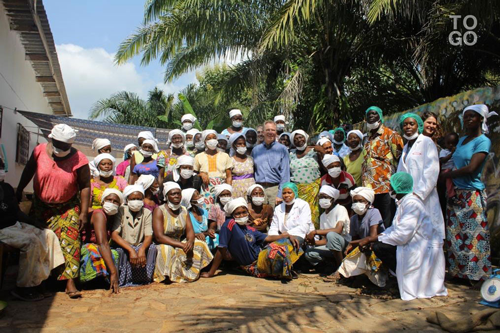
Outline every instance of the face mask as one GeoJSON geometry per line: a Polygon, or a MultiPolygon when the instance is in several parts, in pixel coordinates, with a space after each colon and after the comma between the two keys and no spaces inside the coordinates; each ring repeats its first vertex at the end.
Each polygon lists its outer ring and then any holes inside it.
{"type": "Polygon", "coordinates": [[[289,206],[294,204],[295,202],[295,197],[293,200],[289,202],[285,202],[286,205],[289,206]]]}
{"type": "Polygon", "coordinates": [[[174,204],[170,202],[167,203],[169,204],[167,204],[170,209],[174,211],[178,210],[181,206],[180,202],[179,204],[174,204]]]}
{"type": "Polygon", "coordinates": [[[202,142],[197,142],[195,145],[195,147],[196,149],[201,151],[205,149],[205,144],[202,142]]]}
{"type": "Polygon", "coordinates": [[[137,212],[141,210],[144,204],[145,203],[141,200],[129,200],[127,204],[130,210],[134,212],[137,212]]]}
{"type": "Polygon", "coordinates": [[[172,144],[172,147],[177,148],[177,149],[182,147],[183,145],[183,143],[175,143],[177,144],[172,144]]]}
{"type": "Polygon", "coordinates": [[[246,225],[249,218],[248,217],[247,215],[246,217],[236,218],[234,219],[237,224],[242,225],[246,225]]]}
{"type": "Polygon", "coordinates": [[[232,123],[233,127],[239,128],[242,127],[243,123],[242,121],[233,121],[232,123]]]}
{"type": "Polygon", "coordinates": [[[352,206],[353,211],[357,214],[359,215],[363,215],[366,211],[367,209],[367,205],[363,203],[353,203],[352,206]]]}
{"type": "Polygon", "coordinates": [[[0,170],[0,182],[3,181],[4,181],[6,174],[5,170],[0,170]]]}
{"type": "Polygon", "coordinates": [[[393,191],[392,191],[390,192],[389,193],[390,197],[395,200],[397,200],[397,196],[396,198],[397,194],[393,191]]]}
{"type": "Polygon", "coordinates": [[[99,171],[99,175],[102,177],[108,177],[112,175],[113,174],[113,170],[106,171],[100,170],[99,171]]]}
{"type": "Polygon", "coordinates": [[[68,155],[70,153],[71,149],[69,149],[65,151],[57,148],[53,146],[53,154],[57,157],[64,157],[68,155]]]}
{"type": "Polygon", "coordinates": [[[140,152],[143,156],[144,157],[150,157],[154,154],[152,152],[148,151],[146,151],[141,148],[140,151],[140,152]]]}
{"type": "Polygon", "coordinates": [[[118,205],[111,202],[105,202],[103,205],[103,209],[106,214],[109,215],[114,215],[118,213],[118,209],[119,207],[118,205]]]}
{"type": "Polygon", "coordinates": [[[196,202],[195,202],[191,204],[201,208],[202,206],[203,208],[204,200],[201,196],[196,202]]]}
{"type": "Polygon", "coordinates": [[[334,144],[337,145],[342,145],[343,143],[343,141],[339,141],[333,140],[334,144]]]}
{"type": "Polygon", "coordinates": [[[225,206],[231,199],[231,197],[229,196],[227,197],[220,197],[220,201],[223,206],[225,206]]]}
{"type": "Polygon", "coordinates": [[[406,140],[410,141],[415,139],[420,135],[418,134],[420,133],[416,132],[411,136],[407,136],[405,133],[403,136],[406,140]]]}
{"type": "Polygon", "coordinates": [[[285,125],[283,124],[277,124],[276,127],[278,131],[283,131],[285,129],[285,125]]]}
{"type": "Polygon", "coordinates": [[[251,143],[247,142],[246,145],[247,148],[253,148],[256,144],[255,143],[251,143]]]}
{"type": "Polygon", "coordinates": [[[184,123],[183,124],[183,129],[187,131],[188,131],[193,128],[193,124],[188,122],[184,123]]]}
{"type": "Polygon", "coordinates": [[[218,140],[214,139],[211,139],[206,142],[206,144],[207,148],[211,150],[215,150],[216,149],[218,144],[218,140]]]}
{"type": "Polygon", "coordinates": [[[328,169],[328,174],[333,178],[337,178],[341,173],[341,168],[339,167],[334,167],[330,169],[328,169]]]}
{"type": "Polygon", "coordinates": [[[304,151],[307,147],[307,143],[304,144],[304,145],[300,147],[296,147],[296,149],[300,151],[304,151]]]}
{"type": "Polygon", "coordinates": [[[379,128],[380,124],[380,121],[378,121],[372,124],[367,123],[367,128],[369,131],[379,128]]]}
{"type": "Polygon", "coordinates": [[[265,198],[263,197],[252,197],[252,203],[257,206],[259,206],[263,205],[263,204],[265,200],[265,198]]]}
{"type": "Polygon", "coordinates": [[[190,148],[194,147],[194,145],[193,141],[187,141],[186,144],[186,146],[190,148]]]}
{"type": "Polygon", "coordinates": [[[353,151],[356,151],[360,149],[361,149],[362,146],[361,143],[359,145],[353,148],[349,148],[353,151]]]}
{"type": "Polygon", "coordinates": [[[331,199],[323,198],[321,199],[319,199],[319,204],[321,208],[326,209],[330,207],[331,207],[332,204],[331,199]]]}
{"type": "Polygon", "coordinates": [[[159,192],[159,188],[156,189],[151,191],[153,195],[157,195],[159,192]]]}
{"type": "Polygon", "coordinates": [[[223,153],[221,152],[225,152],[224,149],[220,148],[217,148],[217,151],[223,153]]]}
{"type": "Polygon", "coordinates": [[[245,147],[238,147],[236,150],[237,153],[241,155],[245,155],[247,151],[247,148],[245,147]]]}
{"type": "Polygon", "coordinates": [[[193,176],[194,172],[193,170],[188,169],[184,169],[180,171],[180,174],[182,178],[187,179],[191,178],[193,176]]]}

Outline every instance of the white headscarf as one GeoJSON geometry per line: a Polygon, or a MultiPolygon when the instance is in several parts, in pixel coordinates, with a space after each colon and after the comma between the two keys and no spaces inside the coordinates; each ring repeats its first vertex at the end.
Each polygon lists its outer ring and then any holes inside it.
{"type": "Polygon", "coordinates": [[[229,142],[227,136],[222,134],[218,134],[217,136],[217,140],[225,140],[227,145],[229,142]]]}
{"type": "Polygon", "coordinates": [[[323,185],[320,189],[320,194],[322,193],[327,195],[332,198],[334,198],[335,202],[339,197],[340,193],[339,190],[338,190],[332,186],[328,185],[323,185]]]}
{"type": "Polygon", "coordinates": [[[181,165],[188,165],[192,167],[194,166],[194,158],[188,155],[183,155],[179,157],[178,156],[176,166],[172,172],[173,178],[173,180],[177,182],[179,180],[180,176],[179,169],[181,165]]]}
{"type": "Polygon", "coordinates": [[[137,183],[136,181],[136,185],[130,185],[126,186],[123,192],[124,199],[124,203],[126,203],[129,195],[135,192],[140,192],[144,197],[144,189],[141,185],[137,185],[137,183]]]}
{"type": "Polygon", "coordinates": [[[196,134],[201,133],[198,129],[191,129],[186,132],[186,137],[187,135],[191,135],[193,136],[193,140],[194,140],[194,136],[196,136],[196,134]]]}
{"type": "Polygon", "coordinates": [[[317,142],[317,145],[321,146],[326,143],[329,142],[331,143],[331,140],[329,138],[325,137],[321,137],[317,142]]]}
{"type": "Polygon", "coordinates": [[[264,192],[265,194],[265,191],[263,187],[264,186],[262,186],[258,184],[255,184],[251,186],[247,189],[247,196],[251,196],[252,193],[255,188],[261,188],[264,192]]]}
{"type": "Polygon", "coordinates": [[[348,138],[351,133],[354,134],[356,134],[360,139],[362,143],[364,137],[363,133],[359,130],[352,130],[347,133],[346,139],[348,139],[348,138]]]}
{"type": "Polygon", "coordinates": [[[143,141],[142,145],[146,144],[150,144],[154,147],[153,148],[154,153],[158,153],[159,151],[159,147],[158,149],[157,141],[155,140],[147,139],[143,141]]]}
{"type": "Polygon", "coordinates": [[[352,197],[356,196],[354,195],[359,195],[366,199],[366,200],[370,202],[370,204],[373,204],[375,197],[375,193],[372,189],[365,187],[358,187],[350,191],[351,198],[352,197]]]}
{"type": "Polygon", "coordinates": [[[168,181],[163,184],[164,188],[163,194],[164,192],[164,197],[165,201],[168,201],[168,192],[173,189],[177,189],[181,190],[181,188],[178,183],[168,181]]]}
{"type": "Polygon", "coordinates": [[[202,137],[201,141],[204,142],[205,142],[206,137],[211,134],[215,134],[216,136],[218,135],[216,131],[214,130],[204,130],[202,133],[202,137]]]}
{"type": "Polygon", "coordinates": [[[216,185],[214,189],[215,199],[216,201],[219,196],[224,190],[228,190],[231,194],[233,190],[233,189],[231,185],[227,184],[218,184],[220,185],[216,185]]]}
{"type": "Polygon", "coordinates": [[[463,117],[466,111],[473,111],[479,114],[483,117],[482,128],[483,133],[488,133],[487,119],[492,116],[497,115],[499,115],[494,111],[490,112],[487,106],[483,104],[478,104],[476,105],[472,105],[467,107],[463,110],[462,117],[463,117]]]}
{"type": "Polygon", "coordinates": [[[156,140],[152,132],[148,131],[141,131],[140,133],[139,131],[137,138],[143,138],[147,140],[156,140]]]}
{"type": "Polygon", "coordinates": [[[135,147],[136,149],[137,147],[136,145],[131,143],[131,144],[126,145],[123,150],[124,154],[130,149],[135,147]]]}
{"type": "Polygon", "coordinates": [[[275,122],[282,120],[280,121],[285,121],[285,116],[283,115],[278,115],[274,117],[274,122],[277,123],[275,122]]]}
{"type": "Polygon", "coordinates": [[[229,201],[224,207],[224,211],[229,215],[232,215],[233,211],[240,207],[244,207],[247,208],[247,203],[245,199],[241,197],[229,201]]]}
{"type": "Polygon", "coordinates": [[[237,109],[233,109],[229,111],[229,117],[231,118],[237,115],[242,115],[242,114],[241,110],[237,109]]]}
{"type": "Polygon", "coordinates": [[[155,179],[156,178],[152,175],[146,175],[144,174],[140,176],[134,184],[142,187],[144,191],[148,189],[154,183],[155,179]]]}
{"type": "Polygon", "coordinates": [[[111,160],[112,164],[113,162],[113,168],[114,166],[116,161],[114,157],[110,154],[106,153],[104,153],[97,155],[94,159],[94,163],[96,168],[99,170],[99,165],[102,160],[107,159],[111,160]]]}
{"type": "Polygon", "coordinates": [[[112,144],[111,143],[110,140],[103,138],[95,138],[92,144],[92,149],[96,152],[97,152],[102,148],[112,144]]]}
{"type": "Polygon", "coordinates": [[[75,140],[77,132],[76,130],[75,130],[71,127],[65,124],[56,124],[52,129],[50,134],[47,136],[50,138],[59,141],[72,144],[75,140]]]}
{"type": "Polygon", "coordinates": [[[182,190],[182,194],[181,205],[189,209],[192,207],[191,202],[192,197],[196,189],[190,188],[182,190]]]}
{"type": "Polygon", "coordinates": [[[304,136],[305,138],[306,144],[307,144],[309,137],[309,136],[305,131],[301,130],[296,130],[291,133],[290,138],[291,143],[294,144],[294,139],[295,135],[300,134],[304,136]]]}
{"type": "Polygon", "coordinates": [[[323,156],[322,163],[325,168],[327,168],[331,163],[336,162],[340,162],[340,158],[336,155],[327,154],[323,156]]]}
{"type": "Polygon", "coordinates": [[[170,142],[172,142],[172,139],[174,135],[181,135],[183,144],[185,141],[185,136],[184,132],[178,129],[176,129],[169,131],[169,135],[168,140],[170,142]]]}
{"type": "Polygon", "coordinates": [[[184,114],[181,118],[181,122],[182,124],[185,120],[189,120],[193,123],[195,122],[197,118],[194,115],[190,114],[184,114]]]}
{"type": "Polygon", "coordinates": [[[232,134],[231,135],[229,139],[229,145],[232,149],[235,141],[236,141],[241,137],[245,139],[246,140],[245,134],[237,132],[232,134]]]}
{"type": "Polygon", "coordinates": [[[115,194],[119,197],[120,203],[120,205],[123,204],[124,200],[122,192],[116,189],[112,188],[106,188],[103,193],[101,197],[101,203],[103,203],[106,197],[110,195],[111,194],[115,194]]]}

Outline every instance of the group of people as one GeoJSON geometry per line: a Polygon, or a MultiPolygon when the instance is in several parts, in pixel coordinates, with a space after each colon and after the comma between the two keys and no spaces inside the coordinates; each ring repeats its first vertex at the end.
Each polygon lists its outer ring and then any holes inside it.
{"type": "Polygon", "coordinates": [[[150,131],[139,132],[136,142],[124,147],[123,161],[118,164],[112,153],[112,143],[106,138],[96,138],[93,145],[96,155],[91,162],[73,146],[77,133],[65,124],[56,124],[49,135],[50,141],[35,147],[16,189],[2,181],[3,164],[0,164],[0,206],[3,216],[0,226],[0,242],[21,250],[20,266],[15,297],[29,301],[43,299],[38,286],[52,274],[65,283],[68,297],[77,298],[83,296],[76,286],[98,278],[105,279],[116,294],[120,288],[157,282],[190,282],[215,276],[220,267],[238,267],[250,275],[290,280],[297,277],[297,266],[325,272],[325,281],[337,281],[364,274],[376,285],[383,287],[390,276],[396,276],[402,300],[448,295],[444,283],[446,266],[451,277],[477,282],[492,274],[484,186],[481,175],[491,143],[486,134],[489,111],[486,105],[472,105],[463,110],[464,135],[447,134],[441,148],[437,141],[439,125],[437,115],[408,113],[401,116],[399,132],[385,126],[382,110],[374,105],[365,111],[366,132],[341,128],[320,133],[313,142],[305,131],[298,129],[288,133],[286,118],[280,115],[256,128],[245,128],[242,111],[230,110],[231,126],[221,132],[195,129],[196,118],[188,113],[181,118],[182,128],[170,130],[165,150],[160,150],[156,139],[150,131]],[[30,215],[26,215],[19,208],[24,189],[33,178],[34,192],[30,215]],[[443,190],[445,209],[441,209],[438,188],[443,190]]]}

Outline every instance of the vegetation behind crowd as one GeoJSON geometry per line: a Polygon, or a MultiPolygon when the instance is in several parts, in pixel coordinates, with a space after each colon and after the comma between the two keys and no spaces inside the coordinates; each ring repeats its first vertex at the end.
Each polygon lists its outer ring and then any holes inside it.
{"type": "MultiPolygon", "coordinates": [[[[157,89],[152,90],[146,102],[133,93],[122,92],[96,103],[91,111],[91,118],[105,117],[106,121],[164,128],[179,127],[181,115],[192,108],[198,117],[200,128],[223,129],[229,125],[227,110],[236,106],[246,114],[246,126],[255,126],[277,114],[286,114],[291,121],[291,127],[316,132],[334,127],[340,123],[352,123],[362,121],[366,107],[377,104],[387,114],[398,112],[473,88],[500,84],[500,2],[496,0],[459,1],[335,0],[293,0],[285,1],[225,0],[147,0],[144,21],[135,34],[122,42],[116,55],[116,63],[121,64],[140,54],[144,66],[157,58],[165,67],[165,82],[170,82],[188,71],[204,67],[197,74],[199,85],[189,85],[181,93],[178,100],[157,89]],[[453,46],[449,42],[448,36],[454,29],[450,15],[474,15],[479,23],[474,30],[478,37],[476,45],[453,46]],[[219,59],[243,59],[235,65],[214,65],[219,59]]],[[[462,34],[466,31],[460,18],[457,28],[462,34]]]]}

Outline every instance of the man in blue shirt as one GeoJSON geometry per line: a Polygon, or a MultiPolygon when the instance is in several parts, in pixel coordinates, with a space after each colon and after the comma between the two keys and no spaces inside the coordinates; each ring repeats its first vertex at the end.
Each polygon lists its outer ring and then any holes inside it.
{"type": "Polygon", "coordinates": [[[283,201],[280,197],[281,189],[281,185],[289,181],[290,177],[290,162],[288,149],[283,145],[276,141],[277,130],[276,125],[273,121],[266,121],[264,125],[264,142],[253,149],[251,155],[254,160],[254,166],[255,170],[254,175],[257,183],[264,187],[268,203],[273,207],[283,201]]]}

